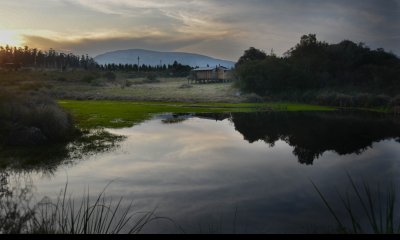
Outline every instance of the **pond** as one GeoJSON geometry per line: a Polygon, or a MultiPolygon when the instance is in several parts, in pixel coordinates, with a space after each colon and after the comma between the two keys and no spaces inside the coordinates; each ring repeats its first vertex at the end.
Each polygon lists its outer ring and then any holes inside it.
{"type": "MultiPolygon", "coordinates": [[[[123,206],[133,201],[135,212],[155,210],[157,215],[170,218],[175,222],[159,220],[145,227],[144,233],[179,233],[182,229],[187,233],[303,233],[336,232],[336,224],[314,187],[314,182],[341,217],[345,213],[338,192],[345,196],[347,191],[350,200],[357,205],[357,199],[352,192],[349,176],[358,184],[379,185],[382,192],[392,183],[398,183],[400,179],[400,120],[392,116],[361,112],[262,112],[256,113],[159,115],[150,120],[127,129],[106,129],[109,133],[126,136],[115,147],[90,155],[83,155],[74,160],[60,161],[48,171],[43,168],[16,170],[9,166],[2,171],[8,172],[7,185],[29,184],[36,199],[47,196],[55,199],[68,181],[68,190],[78,199],[85,191],[96,197],[107,185],[106,196],[115,199],[124,198],[123,206]]],[[[354,207],[362,221],[367,221],[365,216],[354,207]]]]}

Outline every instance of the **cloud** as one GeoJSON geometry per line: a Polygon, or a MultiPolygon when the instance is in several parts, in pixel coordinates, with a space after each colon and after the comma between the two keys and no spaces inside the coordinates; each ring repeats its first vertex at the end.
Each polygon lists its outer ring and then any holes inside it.
{"type": "MultiPolygon", "coordinates": [[[[201,48],[213,41],[206,37],[195,37],[189,36],[185,37],[163,36],[154,36],[132,37],[125,36],[119,37],[89,38],[75,39],[71,40],[53,39],[39,36],[29,35],[25,35],[23,38],[24,44],[33,47],[45,50],[49,49],[49,46],[60,51],[67,52],[72,52],[78,54],[84,54],[86,53],[92,56],[95,56],[100,53],[107,51],[136,48],[157,50],[162,51],[177,51],[200,52],[208,54],[211,56],[219,56],[224,54],[224,51],[218,51],[218,49],[204,52],[201,48]]],[[[226,47],[221,50],[232,51],[236,48],[236,43],[228,41],[226,42],[226,47]]],[[[213,45],[220,45],[220,42],[214,42],[213,45]]]]}
{"type": "Polygon", "coordinates": [[[303,34],[316,33],[319,39],[332,43],[347,39],[359,42],[361,41],[374,48],[383,47],[400,55],[400,0],[355,0],[351,1],[339,0],[304,0],[300,1],[288,0],[179,0],[41,0],[45,8],[34,6],[35,11],[28,11],[32,1],[22,0],[4,4],[0,10],[0,20],[9,25],[18,23],[21,19],[20,27],[30,26],[30,30],[24,38],[25,42],[44,46],[45,39],[53,41],[47,43],[77,51],[81,51],[96,54],[111,50],[129,48],[146,48],[171,51],[180,50],[209,54],[218,57],[236,60],[244,50],[251,46],[263,49],[268,52],[273,48],[277,54],[282,54],[297,43],[303,34]],[[35,34],[35,26],[41,26],[40,31],[47,30],[55,34],[35,34]],[[18,16],[12,14],[12,10],[17,8],[24,12],[18,16]]]}
{"type": "Polygon", "coordinates": [[[202,8],[208,8],[212,6],[208,0],[201,1],[171,0],[166,1],[164,0],[106,0],[65,0],[73,3],[78,4],[96,11],[102,12],[108,14],[119,14],[123,15],[128,13],[131,15],[138,14],[133,10],[145,10],[154,9],[166,11],[184,10],[190,9],[190,10],[202,8]]]}

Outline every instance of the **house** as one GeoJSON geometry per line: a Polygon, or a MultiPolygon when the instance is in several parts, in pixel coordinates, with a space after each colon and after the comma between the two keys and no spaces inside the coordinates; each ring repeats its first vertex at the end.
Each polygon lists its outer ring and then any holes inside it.
{"type": "Polygon", "coordinates": [[[193,82],[198,83],[209,83],[214,82],[212,83],[219,82],[227,82],[231,80],[231,70],[225,67],[221,66],[217,66],[215,67],[205,67],[193,69],[191,72],[189,79],[193,84],[193,82]]]}

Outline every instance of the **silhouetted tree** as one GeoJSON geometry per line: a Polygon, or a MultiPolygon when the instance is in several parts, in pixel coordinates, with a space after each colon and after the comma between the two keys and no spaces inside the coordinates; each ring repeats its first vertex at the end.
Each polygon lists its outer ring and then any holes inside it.
{"type": "Polygon", "coordinates": [[[243,56],[241,57],[240,58],[237,63],[236,66],[237,67],[245,63],[247,63],[250,61],[263,60],[267,58],[267,54],[261,50],[257,49],[253,47],[250,47],[249,49],[245,51],[243,56]]]}
{"type": "Polygon", "coordinates": [[[94,60],[87,55],[86,56],[82,55],[81,57],[71,54],[59,53],[55,50],[50,48],[46,53],[41,50],[35,49],[31,49],[27,46],[20,48],[7,46],[0,46],[0,65],[9,64],[17,64],[23,67],[45,68],[60,69],[64,70],[68,67],[73,68],[77,68],[92,69],[98,67],[98,64],[94,60]]]}
{"type": "Polygon", "coordinates": [[[285,91],[297,91],[314,90],[330,88],[346,88],[351,87],[361,88],[365,91],[378,91],[396,94],[400,89],[400,60],[396,55],[384,51],[384,49],[371,50],[362,43],[357,44],[349,40],[345,40],[337,44],[329,44],[325,42],[318,41],[315,34],[310,34],[302,36],[299,43],[284,54],[284,57],[268,56],[262,51],[254,48],[248,49],[236,64],[237,86],[247,92],[254,92],[261,95],[273,94],[285,91]]]}

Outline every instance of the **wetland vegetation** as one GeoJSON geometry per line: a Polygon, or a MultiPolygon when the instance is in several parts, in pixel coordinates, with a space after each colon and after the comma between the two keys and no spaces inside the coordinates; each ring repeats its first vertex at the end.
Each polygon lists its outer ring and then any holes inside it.
{"type": "MultiPolygon", "coordinates": [[[[176,63],[167,67],[143,67],[141,72],[133,65],[114,65],[98,66],[91,58],[69,55],[69,67],[62,65],[64,55],[53,52],[44,53],[39,65],[33,65],[32,54],[43,55],[29,51],[18,68],[0,70],[0,200],[0,232],[5,233],[141,233],[146,224],[162,218],[169,224],[151,226],[147,231],[152,232],[187,229],[191,233],[205,221],[211,231],[212,222],[221,221],[235,209],[242,214],[242,225],[251,224],[248,229],[234,229],[240,232],[262,233],[269,230],[273,232],[305,232],[302,223],[312,225],[318,218],[319,230],[330,233],[332,225],[321,212],[324,207],[318,200],[318,193],[329,210],[339,207],[327,200],[338,198],[331,194],[322,194],[332,188],[333,181],[348,187],[339,176],[349,169],[358,174],[350,186],[355,192],[341,198],[351,219],[354,233],[369,232],[360,226],[368,219],[374,229],[383,232],[383,221],[373,222],[370,209],[361,220],[354,220],[354,212],[362,213],[363,209],[353,210],[350,201],[358,200],[363,205],[373,204],[370,188],[365,188],[367,200],[360,199],[355,182],[364,183],[357,176],[368,176],[366,184],[382,181],[385,186],[398,179],[400,124],[398,113],[398,58],[381,49],[375,50],[347,41],[332,45],[317,41],[314,35],[307,35],[281,59],[251,47],[237,63],[234,83],[202,84],[189,84],[185,74],[191,70],[186,66],[176,63]],[[79,198],[80,206],[75,208],[73,199],[68,197],[66,185],[62,196],[52,194],[64,184],[63,171],[71,175],[71,190],[79,192],[83,184],[91,185],[101,195],[86,194],[79,198]],[[123,194],[131,201],[138,199],[140,212],[144,212],[137,222],[131,223],[132,206],[122,200],[113,205],[104,195],[103,188],[113,179],[119,179],[114,189],[109,189],[114,200],[123,194]],[[18,181],[12,182],[22,175],[34,179],[31,188],[12,194],[12,190],[18,190],[18,181]],[[27,192],[40,189],[31,195],[45,200],[36,201],[33,208],[26,208],[27,192]],[[163,202],[160,212],[173,219],[157,217],[152,209],[153,200],[163,202]],[[337,66],[332,62],[342,62],[342,54],[356,56],[353,60],[337,66]],[[221,209],[221,219],[217,220],[214,209],[221,209]],[[308,179],[318,182],[316,193],[308,179]],[[320,64],[321,57],[327,61],[320,64]],[[276,184],[283,187],[276,190],[276,184]]],[[[387,217],[387,230],[394,230],[396,216],[394,191],[390,190],[387,196],[387,217]]],[[[219,232],[229,232],[231,228],[220,227],[219,232]]],[[[335,217],[344,213],[330,211],[335,217]]],[[[341,230],[345,230],[344,223],[340,221],[341,230]]],[[[14,49],[14,57],[21,53],[14,49]]]]}

